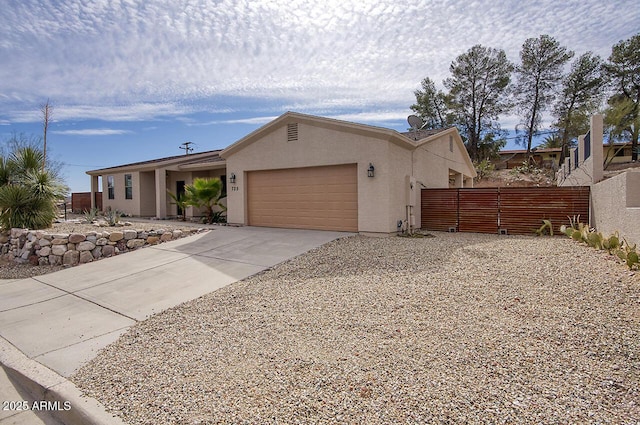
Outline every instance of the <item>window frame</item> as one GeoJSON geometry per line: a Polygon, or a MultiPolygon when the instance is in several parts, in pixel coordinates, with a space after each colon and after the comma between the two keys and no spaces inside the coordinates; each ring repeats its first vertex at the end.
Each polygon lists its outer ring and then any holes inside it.
{"type": "Polygon", "coordinates": [[[108,199],[111,200],[115,199],[115,189],[114,185],[115,185],[114,181],[114,177],[115,176],[111,175],[107,177],[107,191],[108,199]]]}
{"type": "Polygon", "coordinates": [[[124,174],[125,199],[130,200],[134,199],[133,198],[133,191],[132,174],[124,174]]]}

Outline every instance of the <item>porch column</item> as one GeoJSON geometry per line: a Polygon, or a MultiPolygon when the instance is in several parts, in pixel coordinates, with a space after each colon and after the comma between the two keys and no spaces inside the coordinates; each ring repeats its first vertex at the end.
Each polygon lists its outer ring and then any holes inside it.
{"type": "Polygon", "coordinates": [[[455,178],[455,187],[458,188],[463,188],[464,186],[464,177],[461,173],[457,173],[456,171],[455,178]]]}
{"type": "Polygon", "coordinates": [[[98,181],[99,176],[93,176],[92,174],[91,179],[91,196],[90,194],[91,202],[91,208],[97,208],[96,201],[96,194],[97,194],[99,190],[98,191],[99,186],[98,181]]]}
{"type": "Polygon", "coordinates": [[[155,170],[155,178],[156,200],[156,217],[160,219],[167,217],[167,211],[166,204],[167,200],[166,183],[166,169],[161,168],[155,170]]]}

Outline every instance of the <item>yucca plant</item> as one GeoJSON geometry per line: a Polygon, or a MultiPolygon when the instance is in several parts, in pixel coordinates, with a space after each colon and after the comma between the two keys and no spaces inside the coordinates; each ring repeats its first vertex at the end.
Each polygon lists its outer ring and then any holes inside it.
{"type": "Polygon", "coordinates": [[[7,229],[14,227],[37,229],[49,228],[57,215],[57,201],[63,198],[67,190],[55,172],[47,169],[42,169],[44,157],[41,151],[31,146],[20,146],[15,148],[11,154],[5,157],[1,157],[0,164],[0,227],[7,229]]]}

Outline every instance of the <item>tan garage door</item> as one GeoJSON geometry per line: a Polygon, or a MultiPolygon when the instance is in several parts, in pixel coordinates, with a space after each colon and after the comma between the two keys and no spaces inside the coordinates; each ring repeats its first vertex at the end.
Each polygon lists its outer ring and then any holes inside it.
{"type": "Polygon", "coordinates": [[[248,204],[248,224],[256,226],[351,231],[358,231],[357,182],[357,164],[348,165],[257,171],[249,172],[247,176],[248,204]]]}

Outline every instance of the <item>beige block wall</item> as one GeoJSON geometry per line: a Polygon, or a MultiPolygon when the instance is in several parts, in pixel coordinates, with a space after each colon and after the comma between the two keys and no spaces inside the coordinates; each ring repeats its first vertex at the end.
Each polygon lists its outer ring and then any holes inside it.
{"type": "Polygon", "coordinates": [[[640,244],[640,171],[629,171],[593,185],[591,189],[592,216],[591,225],[606,236],[616,231],[630,243],[640,244]]]}
{"type": "Polygon", "coordinates": [[[403,180],[407,169],[410,165],[410,156],[401,153],[388,141],[368,136],[298,123],[299,140],[287,142],[286,125],[275,129],[258,141],[245,147],[227,158],[227,174],[236,173],[236,184],[228,187],[228,222],[244,224],[247,216],[245,188],[246,172],[256,170],[292,168],[356,163],[358,176],[358,224],[360,232],[388,233],[396,231],[396,220],[401,218],[404,201],[398,206],[398,202],[403,195],[402,183],[395,180],[401,175],[403,180]],[[367,169],[371,162],[375,168],[375,177],[371,178],[367,177],[367,169]]]}

